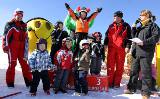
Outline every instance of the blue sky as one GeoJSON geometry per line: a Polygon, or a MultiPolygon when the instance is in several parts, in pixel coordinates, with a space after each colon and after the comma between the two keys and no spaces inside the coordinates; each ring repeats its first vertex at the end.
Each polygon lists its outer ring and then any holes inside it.
{"type": "Polygon", "coordinates": [[[18,8],[22,9],[24,12],[24,21],[26,21],[32,18],[37,17],[41,17],[45,18],[54,24],[57,20],[62,20],[63,22],[65,18],[68,13],[64,5],[65,2],[67,2],[70,6],[72,9],[76,9],[79,6],[84,6],[90,8],[91,10],[89,14],[89,15],[97,9],[95,8],[101,7],[103,8],[102,12],[96,17],[93,27],[90,29],[89,33],[92,33],[96,31],[100,31],[103,35],[104,34],[108,27],[108,25],[112,23],[113,19],[113,13],[118,10],[120,10],[124,12],[124,20],[130,24],[131,25],[139,16],[140,11],[144,9],[148,9],[152,11],[152,12],[157,18],[156,22],[159,26],[160,24],[160,0],[0,0],[0,34],[3,34],[5,23],[12,18],[12,14],[15,9],[18,8]]]}

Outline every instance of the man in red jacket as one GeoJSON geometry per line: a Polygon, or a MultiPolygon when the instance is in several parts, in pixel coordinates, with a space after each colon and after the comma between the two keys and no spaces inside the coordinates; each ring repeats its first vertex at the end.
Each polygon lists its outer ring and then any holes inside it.
{"type": "Polygon", "coordinates": [[[32,79],[32,75],[31,75],[29,66],[28,66],[26,57],[28,57],[25,54],[25,45],[28,38],[27,36],[26,29],[26,24],[22,21],[23,15],[23,11],[19,10],[21,9],[16,9],[14,12],[14,18],[9,22],[7,22],[7,23],[4,30],[3,46],[3,51],[8,54],[8,58],[9,66],[6,73],[6,82],[8,87],[14,87],[15,69],[16,64],[17,66],[17,59],[18,59],[21,66],[25,82],[25,83],[28,88],[32,79]]]}
{"type": "Polygon", "coordinates": [[[105,50],[107,46],[108,48],[107,65],[107,73],[109,77],[109,87],[112,88],[118,88],[120,87],[120,83],[121,81],[124,68],[125,54],[128,53],[131,45],[131,44],[132,43],[127,40],[131,38],[131,29],[128,23],[124,22],[122,18],[123,17],[123,13],[120,11],[118,11],[114,13],[114,21],[109,27],[105,35],[106,35],[104,42],[104,44],[105,50]]]}

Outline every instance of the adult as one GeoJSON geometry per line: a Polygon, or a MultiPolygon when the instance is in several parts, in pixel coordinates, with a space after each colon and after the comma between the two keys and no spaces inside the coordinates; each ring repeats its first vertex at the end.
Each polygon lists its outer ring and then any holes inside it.
{"type": "Polygon", "coordinates": [[[22,21],[23,17],[23,11],[17,8],[14,12],[14,16],[12,20],[5,25],[4,33],[3,46],[3,51],[8,54],[8,59],[9,65],[6,74],[6,82],[8,87],[14,87],[15,69],[15,68],[17,64],[17,59],[18,59],[22,69],[22,71],[26,86],[29,87],[32,79],[32,74],[31,74],[29,66],[28,67],[25,51],[25,47],[27,43],[25,42],[29,39],[28,38],[26,30],[26,23],[25,23],[22,21]]]}
{"type": "Polygon", "coordinates": [[[54,63],[54,62],[53,59],[54,61],[54,56],[58,50],[62,47],[62,40],[67,37],[68,37],[68,33],[64,30],[63,29],[63,22],[61,21],[57,21],[55,26],[55,30],[53,31],[51,35],[52,39],[52,45],[50,54],[52,63],[54,63]]]}
{"type": "Polygon", "coordinates": [[[123,92],[127,94],[131,94],[135,92],[136,92],[138,78],[139,76],[139,72],[141,69],[142,75],[142,87],[141,89],[142,99],[149,99],[151,93],[152,81],[152,75],[151,70],[152,72],[151,64],[152,66],[152,61],[154,54],[156,43],[158,42],[160,34],[160,30],[157,24],[152,21],[152,12],[148,10],[142,10],[140,14],[140,17],[135,23],[132,27],[132,34],[133,38],[138,38],[142,41],[140,42],[135,43],[134,42],[132,51],[133,61],[131,67],[130,78],[127,86],[127,90],[126,90],[123,92]],[[138,27],[137,28],[137,23],[141,22],[140,23],[142,24],[138,27]]]}
{"type": "Polygon", "coordinates": [[[109,87],[112,88],[118,88],[120,87],[120,83],[122,78],[122,75],[124,70],[124,66],[125,56],[127,52],[128,54],[131,44],[128,39],[132,38],[131,37],[131,29],[129,24],[127,23],[122,19],[123,15],[122,11],[118,11],[114,13],[114,20],[112,24],[109,27],[105,35],[104,45],[105,49],[108,47],[107,65],[107,73],[109,77],[109,87]]]}

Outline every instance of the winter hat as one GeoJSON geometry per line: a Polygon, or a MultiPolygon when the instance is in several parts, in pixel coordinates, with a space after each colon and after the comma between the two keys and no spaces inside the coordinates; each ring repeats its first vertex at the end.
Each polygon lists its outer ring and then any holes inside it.
{"type": "Polygon", "coordinates": [[[68,41],[72,41],[71,37],[67,37],[66,39],[66,43],[68,41]]]}
{"type": "Polygon", "coordinates": [[[81,9],[80,5],[77,9],[78,12],[84,12],[89,13],[90,11],[90,9],[85,7],[82,7],[81,9]]]}
{"type": "Polygon", "coordinates": [[[83,49],[83,47],[85,44],[89,44],[88,40],[84,39],[80,41],[80,49],[83,49]]]}
{"type": "Polygon", "coordinates": [[[40,38],[38,42],[37,43],[36,42],[37,46],[38,49],[38,45],[41,44],[45,44],[45,45],[47,49],[47,43],[46,39],[40,38]]]}
{"type": "Polygon", "coordinates": [[[117,11],[114,13],[114,17],[116,17],[117,16],[122,18],[123,16],[123,15],[122,11],[117,11]]]}
{"type": "Polygon", "coordinates": [[[95,32],[91,35],[95,38],[99,37],[102,38],[102,34],[99,32],[95,32]],[[97,34],[99,35],[96,35],[97,34]]]}
{"type": "Polygon", "coordinates": [[[66,46],[68,50],[69,49],[69,51],[72,47],[72,41],[71,37],[67,37],[66,40],[66,46]],[[69,48],[68,48],[68,44],[71,44],[70,48],[69,48]]]}
{"type": "Polygon", "coordinates": [[[23,11],[21,9],[17,8],[18,9],[15,9],[13,14],[14,16],[14,17],[19,14],[21,14],[23,17],[23,11]]]}

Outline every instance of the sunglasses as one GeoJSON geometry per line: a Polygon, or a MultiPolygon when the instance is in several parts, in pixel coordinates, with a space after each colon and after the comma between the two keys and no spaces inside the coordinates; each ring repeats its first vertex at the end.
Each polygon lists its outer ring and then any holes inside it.
{"type": "Polygon", "coordinates": [[[140,16],[147,16],[145,14],[141,14],[140,16]]]}

